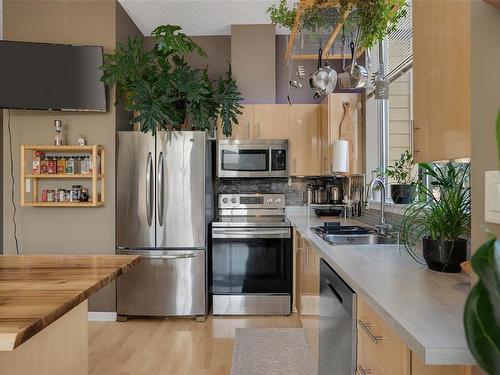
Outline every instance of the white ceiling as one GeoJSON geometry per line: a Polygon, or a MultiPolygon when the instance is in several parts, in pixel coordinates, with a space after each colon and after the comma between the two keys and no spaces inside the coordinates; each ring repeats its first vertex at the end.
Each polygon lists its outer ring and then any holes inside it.
{"type": "MultiPolygon", "coordinates": [[[[156,26],[167,24],[179,25],[187,35],[195,36],[204,35],[230,35],[231,24],[270,24],[270,19],[266,11],[272,4],[277,4],[280,0],[170,0],[119,0],[120,3],[144,35],[149,36],[156,26]]],[[[287,34],[288,30],[277,29],[277,34],[287,34]]],[[[293,6],[293,0],[289,3],[293,6]]]]}

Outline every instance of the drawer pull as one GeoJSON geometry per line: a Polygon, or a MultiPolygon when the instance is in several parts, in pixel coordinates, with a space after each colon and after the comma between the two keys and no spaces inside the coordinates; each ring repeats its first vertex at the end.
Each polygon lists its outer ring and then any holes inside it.
{"type": "Polygon", "coordinates": [[[365,369],[360,365],[358,365],[357,368],[359,374],[361,375],[374,374],[375,372],[371,370],[367,369],[365,369]]]}
{"type": "Polygon", "coordinates": [[[365,332],[372,341],[373,343],[377,344],[378,342],[383,340],[383,338],[382,336],[378,336],[373,334],[370,329],[370,324],[365,323],[360,320],[358,320],[358,324],[365,332]]]}

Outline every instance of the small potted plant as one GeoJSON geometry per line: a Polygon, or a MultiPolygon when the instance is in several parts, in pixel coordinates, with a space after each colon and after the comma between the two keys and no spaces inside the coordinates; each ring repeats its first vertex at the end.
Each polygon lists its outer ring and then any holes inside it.
{"type": "Polygon", "coordinates": [[[411,204],[415,200],[416,194],[416,175],[414,172],[415,165],[412,154],[408,151],[401,154],[400,159],[395,162],[393,166],[389,166],[384,170],[378,172],[378,177],[386,176],[394,182],[390,184],[391,190],[391,195],[392,199],[395,204],[411,204]]]}
{"type": "Polygon", "coordinates": [[[422,258],[431,270],[442,272],[457,273],[461,271],[461,263],[466,260],[468,239],[470,232],[470,200],[469,175],[469,165],[448,163],[443,167],[426,164],[421,165],[425,175],[432,179],[432,189],[419,183],[419,190],[424,201],[414,203],[405,210],[401,226],[401,237],[407,251],[417,262],[422,258]],[[422,250],[422,256],[418,253],[420,243],[422,250]]]}

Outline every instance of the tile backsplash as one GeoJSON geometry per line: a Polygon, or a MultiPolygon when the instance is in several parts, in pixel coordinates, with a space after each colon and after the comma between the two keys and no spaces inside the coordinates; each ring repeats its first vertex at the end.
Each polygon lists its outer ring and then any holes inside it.
{"type": "Polygon", "coordinates": [[[239,193],[280,193],[285,194],[286,206],[298,206],[305,205],[304,194],[308,183],[323,184],[327,188],[333,185],[342,185],[342,178],[326,177],[327,178],[315,177],[291,177],[291,185],[288,179],[217,179],[217,192],[220,194],[224,193],[228,194],[239,193]]]}

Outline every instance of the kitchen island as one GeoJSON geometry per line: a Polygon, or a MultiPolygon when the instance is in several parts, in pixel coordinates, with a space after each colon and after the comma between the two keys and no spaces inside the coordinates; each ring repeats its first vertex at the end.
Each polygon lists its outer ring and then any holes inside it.
{"type": "Polygon", "coordinates": [[[136,265],[141,259],[136,256],[79,256],[42,255],[38,256],[0,256],[0,366],[3,374],[52,374],[87,374],[88,362],[88,323],[88,298],[113,280],[136,265]]]}
{"type": "Polygon", "coordinates": [[[328,221],[339,221],[344,225],[367,225],[350,219],[336,218],[319,218],[303,209],[287,209],[287,216],[295,229],[357,294],[381,319],[398,336],[423,364],[442,369],[448,366],[474,365],[475,362],[467,346],[462,319],[464,305],[471,286],[470,277],[464,273],[450,274],[434,272],[412,260],[402,247],[395,245],[331,245],[326,242],[311,229],[328,221]]]}

